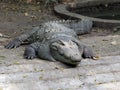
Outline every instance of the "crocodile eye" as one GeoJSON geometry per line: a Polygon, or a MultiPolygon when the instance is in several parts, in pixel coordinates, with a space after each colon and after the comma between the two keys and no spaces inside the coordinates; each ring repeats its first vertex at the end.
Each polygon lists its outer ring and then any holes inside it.
{"type": "Polygon", "coordinates": [[[61,40],[59,40],[58,43],[63,46],[65,46],[64,42],[61,40]]]}
{"type": "Polygon", "coordinates": [[[51,48],[55,50],[58,50],[58,45],[55,41],[55,43],[52,43],[51,48]]]}
{"type": "Polygon", "coordinates": [[[65,44],[64,43],[60,43],[60,45],[65,46],[65,44]]]}

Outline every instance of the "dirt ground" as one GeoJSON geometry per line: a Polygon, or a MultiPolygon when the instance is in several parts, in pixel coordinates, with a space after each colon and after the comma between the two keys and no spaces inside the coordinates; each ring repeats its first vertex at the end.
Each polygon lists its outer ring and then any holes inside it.
{"type": "MultiPolygon", "coordinates": [[[[4,35],[6,35],[10,37],[8,40],[8,38],[4,38],[0,37],[0,44],[4,45],[10,40],[16,36],[19,35],[27,30],[31,29],[32,27],[37,26],[42,22],[44,22],[52,20],[57,20],[61,19],[57,17],[54,13],[51,8],[45,8],[44,5],[30,5],[12,4],[0,3],[0,33],[4,35]]],[[[109,30],[97,28],[93,28],[92,32],[89,34],[80,36],[81,41],[82,41],[91,46],[92,46],[96,54],[101,55],[99,56],[116,55],[120,55],[120,30],[113,32],[113,30],[109,30]]]]}

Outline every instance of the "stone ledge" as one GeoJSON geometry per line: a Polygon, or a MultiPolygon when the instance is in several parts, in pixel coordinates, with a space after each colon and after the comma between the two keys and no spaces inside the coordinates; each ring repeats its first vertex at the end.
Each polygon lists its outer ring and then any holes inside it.
{"type": "Polygon", "coordinates": [[[101,0],[88,0],[84,1],[79,2],[81,3],[76,3],[71,6],[72,5],[62,4],[58,5],[54,7],[54,9],[55,13],[62,17],[62,18],[67,19],[81,19],[79,20],[84,19],[88,19],[93,21],[94,22],[94,26],[98,27],[107,28],[113,29],[114,28],[118,26],[120,26],[120,21],[118,20],[112,20],[102,19],[90,17],[81,15],[82,14],[79,14],[71,12],[70,11],[71,8],[83,7],[96,5],[103,4],[116,3],[120,2],[119,0],[113,0],[115,1],[111,0],[105,0],[107,1],[101,0]]]}

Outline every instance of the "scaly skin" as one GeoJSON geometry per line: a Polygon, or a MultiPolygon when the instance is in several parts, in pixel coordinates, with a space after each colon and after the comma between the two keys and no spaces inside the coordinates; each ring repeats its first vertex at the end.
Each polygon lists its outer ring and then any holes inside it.
{"type": "Polygon", "coordinates": [[[60,61],[67,64],[72,65],[78,65],[82,58],[93,58],[93,53],[91,48],[85,45],[78,40],[77,34],[84,34],[90,32],[92,27],[92,22],[87,20],[83,20],[83,21],[69,23],[63,22],[63,24],[60,23],[62,22],[50,22],[44,23],[42,24],[38,27],[33,28],[31,31],[26,32],[26,33],[19,36],[14,39],[5,46],[5,48],[10,49],[18,47],[22,44],[21,43],[27,40],[30,44],[31,43],[30,45],[26,47],[24,54],[24,57],[27,59],[32,59],[36,57],[38,57],[42,59],[53,61],[60,61]]]}

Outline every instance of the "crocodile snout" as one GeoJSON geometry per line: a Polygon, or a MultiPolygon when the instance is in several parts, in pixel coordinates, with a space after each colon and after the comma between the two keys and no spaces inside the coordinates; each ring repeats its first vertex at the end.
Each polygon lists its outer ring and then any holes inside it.
{"type": "Polygon", "coordinates": [[[72,55],[70,60],[71,64],[79,64],[80,63],[82,59],[80,55],[76,56],[78,55],[74,55],[73,57],[72,55]]]}

